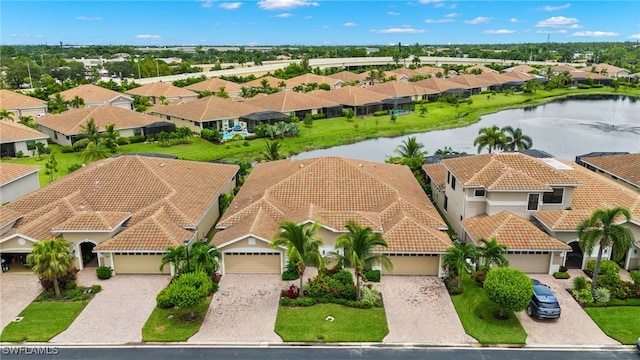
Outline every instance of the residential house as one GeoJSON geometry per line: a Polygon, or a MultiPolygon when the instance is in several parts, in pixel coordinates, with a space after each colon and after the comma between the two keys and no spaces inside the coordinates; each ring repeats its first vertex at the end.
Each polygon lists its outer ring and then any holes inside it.
{"type": "Polygon", "coordinates": [[[460,83],[454,82],[449,79],[433,78],[417,81],[412,84],[432,89],[437,91],[437,95],[433,95],[429,96],[429,101],[435,101],[440,96],[447,96],[463,98],[467,98],[471,95],[471,91],[467,89],[460,83]]]}
{"type": "Polygon", "coordinates": [[[214,94],[219,92],[222,88],[226,92],[231,96],[235,96],[240,93],[240,89],[243,85],[226,80],[215,77],[196,83],[189,85],[184,88],[185,89],[199,93],[202,93],[208,91],[214,94]]]}
{"type": "Polygon", "coordinates": [[[414,83],[406,83],[399,81],[388,81],[386,82],[367,87],[367,90],[376,92],[385,95],[389,98],[408,98],[415,102],[428,100],[429,95],[433,95],[437,94],[437,91],[432,89],[419,86],[414,83]]]}
{"type": "Polygon", "coordinates": [[[572,86],[577,86],[581,84],[602,84],[606,86],[611,86],[613,83],[613,79],[607,76],[603,75],[599,73],[595,73],[587,71],[574,71],[570,73],[572,81],[572,86]]]}
{"type": "Polygon", "coordinates": [[[38,166],[32,166],[0,162],[0,204],[5,204],[16,200],[25,195],[37,190],[40,186],[39,184],[38,173],[41,168],[38,166]]]}
{"type": "Polygon", "coordinates": [[[395,80],[406,83],[410,82],[414,77],[422,75],[415,70],[404,67],[399,68],[384,72],[385,79],[395,80]]]}
{"type": "Polygon", "coordinates": [[[329,100],[316,97],[304,93],[300,93],[293,91],[283,91],[267,95],[261,94],[247,100],[247,103],[265,110],[275,111],[298,117],[301,121],[308,114],[312,115],[319,114],[325,114],[327,118],[332,118],[342,116],[342,108],[341,104],[329,100]]]}
{"type": "Polygon", "coordinates": [[[330,89],[337,89],[343,86],[344,82],[341,80],[333,78],[326,76],[317,75],[312,73],[306,73],[287,80],[285,80],[287,89],[294,89],[298,87],[305,87],[309,85],[318,85],[325,84],[329,85],[330,89]]]}
{"type": "Polygon", "coordinates": [[[529,80],[532,79],[532,76],[519,73],[511,73],[511,75],[496,73],[483,73],[477,76],[478,79],[489,85],[488,88],[490,90],[501,91],[504,89],[511,89],[515,91],[521,91],[522,86],[529,80]],[[517,74],[518,76],[513,76],[517,74]]]}
{"type": "Polygon", "coordinates": [[[485,73],[499,73],[499,72],[484,65],[480,64],[477,64],[464,69],[464,73],[469,74],[477,74],[477,75],[485,73]]]}
{"type": "Polygon", "coordinates": [[[19,122],[20,118],[30,116],[35,119],[43,115],[47,112],[47,102],[30,96],[24,95],[13,91],[1,89],[0,92],[0,109],[6,109],[14,114],[14,122],[19,122]]]}
{"type": "Polygon", "coordinates": [[[356,83],[356,84],[362,81],[362,77],[357,74],[354,73],[349,71],[341,71],[341,72],[333,74],[327,75],[329,77],[339,80],[343,81],[346,84],[356,83]]]}
{"type": "Polygon", "coordinates": [[[91,84],[85,84],[74,88],[66,90],[60,93],[61,96],[64,100],[69,101],[73,100],[77,96],[84,100],[84,107],[93,107],[103,105],[110,105],[129,110],[133,110],[133,98],[127,95],[91,84]]]}
{"type": "MultiPolygon", "coordinates": [[[[492,82],[478,75],[462,74],[460,75],[454,76],[447,79],[448,80],[459,84],[465,89],[469,90],[472,95],[477,95],[484,91],[488,91],[492,82]]],[[[493,74],[492,72],[487,74],[493,74]]]]}
{"type": "Polygon", "coordinates": [[[599,74],[614,78],[628,78],[631,73],[629,70],[608,64],[602,63],[594,66],[589,71],[600,73],[599,74]]]}
{"type": "Polygon", "coordinates": [[[84,132],[84,128],[89,120],[93,119],[96,125],[100,131],[104,131],[107,125],[113,124],[122,137],[157,135],[156,134],[161,131],[170,132],[174,130],[173,124],[159,120],[155,117],[142,113],[113,106],[103,105],[101,106],[73,109],[57,114],[47,114],[38,120],[38,128],[45,134],[50,137],[52,141],[62,146],[73,145],[78,139],[78,135],[84,132]]]}
{"type": "Polygon", "coordinates": [[[273,237],[278,234],[280,222],[289,221],[299,224],[319,223],[321,227],[316,235],[324,242],[319,252],[324,256],[332,252],[342,253],[343,249],[336,248],[336,238],[347,232],[345,225],[349,220],[382,235],[389,245],[387,249],[379,248],[375,251],[389,256],[394,266],[391,275],[442,275],[441,255],[453,245],[446,232],[447,227],[408,168],[404,166],[336,157],[323,157],[303,160],[290,159],[258,164],[251,172],[248,178],[219,222],[213,242],[222,253],[221,269],[223,273],[281,273],[286,265],[286,248],[273,248],[270,243],[273,237]]]}
{"type": "Polygon", "coordinates": [[[640,153],[591,153],[576,157],[576,163],[602,175],[618,182],[630,188],[635,191],[640,191],[640,153]]]}
{"type": "Polygon", "coordinates": [[[152,104],[159,104],[165,101],[171,102],[174,101],[188,101],[197,99],[200,96],[196,92],[175,86],[169,83],[159,82],[152,83],[146,84],[139,87],[128,90],[126,94],[134,96],[146,97],[150,100],[152,104]]]}
{"type": "Polygon", "coordinates": [[[438,77],[437,76],[438,72],[439,73],[443,76],[444,76],[444,71],[442,68],[436,67],[426,66],[422,66],[415,69],[416,73],[422,76],[438,77]]]}
{"type": "Polygon", "coordinates": [[[266,84],[269,88],[281,90],[287,87],[285,80],[273,77],[274,76],[264,76],[241,84],[239,85],[242,87],[252,87],[257,88],[264,89],[266,84]]]}
{"type": "Polygon", "coordinates": [[[185,240],[194,243],[206,237],[220,215],[218,200],[221,194],[231,194],[236,184],[237,165],[228,165],[132,155],[124,155],[94,162],[42,188],[4,206],[0,218],[0,252],[22,258],[31,252],[34,243],[49,238],[63,238],[71,243],[71,250],[76,256],[75,266],[81,270],[90,259],[97,257],[98,266],[110,266],[116,274],[168,274],[172,272],[171,265],[159,270],[162,257],[170,246],[176,247],[183,244],[185,240]]]}
{"type": "Polygon", "coordinates": [[[364,116],[373,115],[376,111],[380,111],[384,109],[382,101],[388,98],[388,96],[380,93],[369,90],[359,86],[346,86],[339,89],[329,91],[317,90],[307,93],[307,95],[331,101],[342,105],[343,109],[351,108],[356,116],[364,116]]]}
{"type": "Polygon", "coordinates": [[[18,123],[4,120],[6,121],[0,121],[0,157],[15,157],[20,154],[28,156],[35,155],[36,143],[40,143],[47,147],[47,141],[49,137],[47,134],[40,132],[29,127],[18,123]]]}
{"type": "Polygon", "coordinates": [[[539,70],[531,66],[524,64],[519,64],[519,65],[505,69],[505,73],[512,72],[518,72],[528,74],[535,73],[533,72],[538,73],[539,70]]]}

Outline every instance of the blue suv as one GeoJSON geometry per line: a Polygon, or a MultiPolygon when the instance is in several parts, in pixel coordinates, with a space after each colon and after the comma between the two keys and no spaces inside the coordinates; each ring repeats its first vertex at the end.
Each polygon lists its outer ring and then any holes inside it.
{"type": "Polygon", "coordinates": [[[527,308],[527,314],[532,317],[536,317],[540,319],[558,319],[561,314],[561,309],[558,301],[555,295],[548,285],[540,283],[537,279],[532,279],[534,290],[533,295],[527,308]]]}

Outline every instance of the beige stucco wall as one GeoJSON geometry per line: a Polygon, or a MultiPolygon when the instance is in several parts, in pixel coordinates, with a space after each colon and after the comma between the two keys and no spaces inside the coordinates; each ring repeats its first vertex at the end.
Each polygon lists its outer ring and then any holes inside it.
{"type": "Polygon", "coordinates": [[[38,171],[16,180],[5,184],[0,187],[0,204],[4,204],[15,200],[40,188],[38,176],[38,171]]]}
{"type": "Polygon", "coordinates": [[[165,115],[159,117],[163,118],[161,119],[167,120],[173,122],[176,126],[177,127],[187,127],[191,129],[191,130],[199,133],[202,129],[202,124],[199,122],[187,120],[171,116],[163,116],[165,115]]]}
{"type": "Polygon", "coordinates": [[[31,253],[34,242],[17,236],[0,243],[0,252],[5,253],[3,252],[10,253],[31,253]]]}
{"type": "Polygon", "coordinates": [[[339,236],[343,233],[340,233],[334,232],[326,228],[322,227],[317,231],[317,235],[321,240],[322,238],[323,246],[330,247],[335,247],[336,241],[338,236],[339,236]]]}
{"type": "MultiPolygon", "coordinates": [[[[207,236],[209,232],[217,222],[220,218],[219,203],[219,198],[212,203],[210,208],[196,228],[198,237],[203,238],[207,236]]],[[[232,194],[234,189],[236,185],[236,177],[234,176],[226,185],[222,191],[222,193],[227,194],[232,194]]]]}
{"type": "Polygon", "coordinates": [[[543,194],[541,194],[540,210],[561,210],[571,206],[573,197],[573,187],[562,187],[564,190],[563,196],[563,200],[561,204],[548,204],[542,203],[542,198],[543,194]]]}
{"type": "Polygon", "coordinates": [[[20,108],[16,109],[10,109],[8,110],[16,114],[16,117],[14,120],[17,122],[21,117],[32,116],[35,120],[38,115],[47,113],[47,106],[46,104],[39,107],[20,108]]]}
{"type": "Polygon", "coordinates": [[[67,138],[64,134],[59,133],[54,130],[47,127],[41,126],[43,125],[38,125],[38,131],[48,135],[50,137],[51,141],[59,145],[64,146],[72,145],[71,140],[67,138]]]}
{"type": "MultiPolygon", "coordinates": [[[[466,218],[464,214],[465,206],[465,194],[462,183],[456,178],[456,188],[454,191],[451,186],[452,181],[445,184],[445,194],[448,199],[448,205],[446,211],[444,208],[444,198],[443,201],[443,206],[441,209],[454,231],[458,234],[462,234],[463,231],[460,222],[460,217],[466,218]]],[[[451,178],[453,178],[453,174],[451,174],[451,178]]]]}
{"type": "Polygon", "coordinates": [[[234,250],[236,251],[249,252],[253,251],[254,249],[258,252],[268,250],[267,252],[281,252],[281,249],[277,248],[272,248],[269,243],[259,239],[255,239],[255,244],[251,245],[249,242],[249,238],[245,238],[221,248],[220,247],[220,251],[227,252],[234,250]]]}
{"type": "MultiPolygon", "coordinates": [[[[14,143],[16,155],[20,150],[26,156],[36,156],[37,154],[36,150],[29,150],[28,148],[27,141],[17,141],[14,143]]],[[[48,147],[48,144],[46,138],[42,138],[44,139],[33,139],[28,141],[33,141],[36,143],[41,143],[46,147],[44,148],[48,147]]]]}

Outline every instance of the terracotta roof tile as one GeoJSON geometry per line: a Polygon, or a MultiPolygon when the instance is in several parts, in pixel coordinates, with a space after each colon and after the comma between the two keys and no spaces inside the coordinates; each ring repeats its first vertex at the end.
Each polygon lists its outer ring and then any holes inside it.
{"type": "Polygon", "coordinates": [[[435,90],[415,85],[414,83],[406,83],[398,81],[388,81],[386,82],[367,87],[366,90],[377,92],[385,95],[390,98],[397,97],[410,97],[418,95],[436,94],[438,92],[435,90]]]}
{"type": "MultiPolygon", "coordinates": [[[[2,89],[0,92],[0,109],[14,110],[26,108],[46,108],[47,103],[44,101],[36,98],[11,91],[2,89]]],[[[16,121],[18,120],[16,115],[16,121]]]]}
{"type": "Polygon", "coordinates": [[[151,97],[158,97],[163,96],[167,98],[197,98],[198,94],[192,91],[172,85],[171,83],[157,82],[146,84],[139,87],[128,90],[125,94],[133,95],[151,97]]]}
{"type": "Polygon", "coordinates": [[[184,88],[192,91],[202,92],[206,91],[217,92],[219,91],[221,87],[224,87],[226,92],[233,93],[239,92],[242,85],[229,81],[214,77],[203,81],[189,85],[184,88]]]}
{"type": "Polygon", "coordinates": [[[635,153],[633,154],[624,154],[588,157],[581,157],[581,161],[596,168],[611,174],[632,184],[640,188],[640,153],[635,153]]]}
{"type": "Polygon", "coordinates": [[[116,230],[118,226],[131,217],[131,213],[125,212],[93,211],[83,211],[77,213],[66,221],[52,228],[52,231],[57,233],[75,231],[101,231],[110,232],[116,230]]]}
{"type": "Polygon", "coordinates": [[[246,101],[235,101],[231,99],[214,96],[209,96],[204,98],[182,103],[169,105],[161,105],[155,106],[148,111],[149,114],[156,114],[169,115],[178,118],[201,122],[239,118],[241,116],[256,112],[264,111],[263,108],[253,105],[246,101]]]}
{"type": "Polygon", "coordinates": [[[299,85],[312,84],[314,83],[319,85],[325,83],[329,85],[333,88],[341,86],[342,81],[338,79],[333,78],[326,76],[317,75],[312,73],[306,73],[287,80],[285,80],[288,88],[293,88],[299,85]]]}
{"type": "Polygon", "coordinates": [[[6,184],[38,171],[41,169],[39,166],[35,166],[15,164],[3,162],[0,162],[0,187],[6,184]]]}
{"type": "Polygon", "coordinates": [[[389,96],[366,89],[359,86],[346,86],[341,88],[328,91],[322,90],[315,90],[308,93],[308,95],[331,101],[342,105],[353,106],[360,106],[373,103],[378,103],[385,99],[389,98],[389,96]]]}
{"type": "Polygon", "coordinates": [[[15,122],[3,120],[4,121],[0,121],[0,143],[12,143],[18,141],[36,140],[40,140],[49,138],[49,136],[45,134],[26,126],[15,122]]]}
{"type": "Polygon", "coordinates": [[[336,79],[344,81],[342,82],[350,83],[356,81],[360,81],[361,77],[354,73],[349,71],[341,71],[341,72],[333,74],[326,76],[336,79]]]}
{"type": "Polygon", "coordinates": [[[460,88],[465,88],[461,84],[451,81],[448,79],[432,78],[422,80],[412,83],[416,85],[436,90],[439,93],[444,92],[448,90],[460,88]]]}
{"type": "Polygon", "coordinates": [[[84,100],[85,104],[104,103],[111,101],[121,96],[130,100],[133,101],[133,99],[127,95],[91,84],[85,84],[74,88],[66,90],[60,93],[63,99],[69,101],[73,99],[77,96],[84,100]]]}
{"type": "Polygon", "coordinates": [[[273,88],[280,88],[280,83],[284,81],[286,82],[285,80],[273,77],[274,76],[264,76],[259,78],[240,84],[240,86],[249,87],[253,87],[262,88],[263,86],[262,84],[264,80],[266,80],[269,86],[273,88]]]}
{"type": "Polygon", "coordinates": [[[332,107],[339,106],[339,103],[305,94],[292,91],[282,91],[275,93],[261,96],[259,95],[247,100],[248,104],[261,108],[263,110],[271,110],[285,113],[310,109],[316,109],[326,107],[332,107]]]}
{"type": "Polygon", "coordinates": [[[441,189],[444,189],[446,182],[446,169],[443,164],[439,163],[434,164],[429,164],[423,165],[423,169],[431,180],[431,182],[441,189]]]}

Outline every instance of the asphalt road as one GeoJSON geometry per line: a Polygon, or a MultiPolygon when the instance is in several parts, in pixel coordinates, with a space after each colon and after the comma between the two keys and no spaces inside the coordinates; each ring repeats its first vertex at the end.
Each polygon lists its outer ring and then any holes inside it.
{"type": "Polygon", "coordinates": [[[168,359],[208,359],[223,360],[227,359],[294,360],[356,359],[405,360],[421,359],[438,360],[471,360],[480,359],[503,360],[522,360],[533,359],[556,360],[578,359],[583,360],[616,360],[639,359],[640,355],[635,350],[546,350],[524,349],[472,348],[391,348],[369,347],[298,347],[294,346],[280,347],[188,347],[170,345],[144,346],[65,347],[1,346],[0,359],[35,359],[39,358],[54,359],[151,359],[155,360],[168,359]]]}

